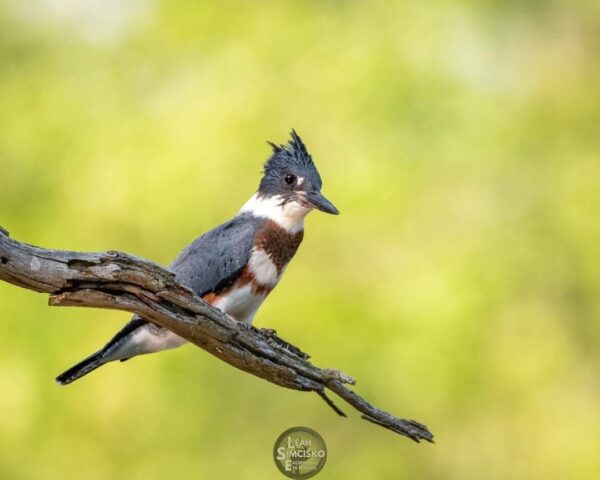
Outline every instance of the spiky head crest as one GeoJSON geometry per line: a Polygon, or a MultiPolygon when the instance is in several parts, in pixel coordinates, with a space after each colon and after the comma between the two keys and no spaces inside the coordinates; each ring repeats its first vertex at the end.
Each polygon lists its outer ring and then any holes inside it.
{"type": "Polygon", "coordinates": [[[264,174],[259,187],[259,194],[264,195],[280,195],[290,191],[290,185],[285,185],[285,177],[291,175],[300,181],[296,187],[302,187],[302,190],[308,191],[311,189],[316,190],[320,190],[322,186],[321,178],[315,166],[311,156],[308,152],[305,145],[296,131],[292,129],[291,134],[291,138],[286,145],[279,145],[269,142],[273,150],[271,157],[265,162],[263,170],[264,174]]]}

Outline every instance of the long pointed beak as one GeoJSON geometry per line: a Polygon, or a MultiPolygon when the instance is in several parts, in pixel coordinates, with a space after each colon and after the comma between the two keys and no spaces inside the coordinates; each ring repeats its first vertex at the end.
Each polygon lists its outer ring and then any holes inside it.
{"type": "Polygon", "coordinates": [[[341,212],[326,198],[318,191],[317,191],[307,193],[306,199],[310,205],[319,210],[326,213],[337,215],[341,212]]]}

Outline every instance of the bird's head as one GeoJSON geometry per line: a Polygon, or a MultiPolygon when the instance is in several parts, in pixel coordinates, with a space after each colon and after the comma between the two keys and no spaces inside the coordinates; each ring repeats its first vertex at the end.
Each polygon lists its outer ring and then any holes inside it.
{"type": "Polygon", "coordinates": [[[258,190],[258,197],[264,199],[270,198],[279,201],[282,207],[300,212],[307,213],[314,208],[329,214],[339,214],[337,208],[321,194],[322,181],[314,163],[303,142],[297,133],[292,129],[290,142],[286,145],[278,145],[269,142],[273,149],[273,153],[264,166],[264,174],[258,190]]]}

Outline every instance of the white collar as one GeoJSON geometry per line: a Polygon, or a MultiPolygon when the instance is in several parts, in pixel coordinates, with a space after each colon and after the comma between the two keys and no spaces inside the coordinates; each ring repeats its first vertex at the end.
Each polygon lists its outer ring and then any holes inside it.
{"type": "Polygon", "coordinates": [[[290,233],[296,233],[304,229],[304,218],[312,209],[294,201],[283,203],[282,196],[260,196],[257,192],[244,204],[239,213],[249,212],[258,217],[270,219],[275,222],[290,233]]]}

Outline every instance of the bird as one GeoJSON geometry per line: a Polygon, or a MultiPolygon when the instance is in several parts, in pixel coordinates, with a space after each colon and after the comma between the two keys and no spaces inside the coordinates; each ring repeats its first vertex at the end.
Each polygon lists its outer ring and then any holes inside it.
{"type": "MultiPolygon", "coordinates": [[[[280,145],[268,142],[273,150],[264,165],[258,189],[242,207],[236,216],[202,235],[181,251],[169,267],[178,282],[190,289],[206,302],[217,308],[244,326],[249,327],[262,303],[279,282],[289,263],[301,244],[304,234],[304,221],[307,214],[314,210],[336,215],[341,212],[321,193],[322,179],[300,136],[292,128],[290,141],[280,145]]],[[[135,314],[130,321],[99,350],[56,377],[57,384],[67,385],[110,362],[125,361],[133,357],[175,348],[187,343],[183,338],[135,314]]]]}

